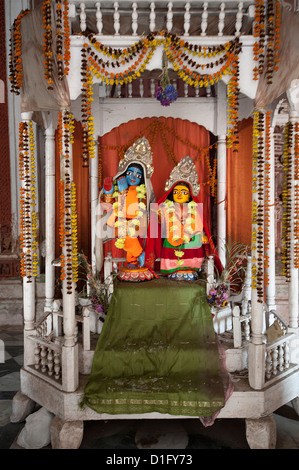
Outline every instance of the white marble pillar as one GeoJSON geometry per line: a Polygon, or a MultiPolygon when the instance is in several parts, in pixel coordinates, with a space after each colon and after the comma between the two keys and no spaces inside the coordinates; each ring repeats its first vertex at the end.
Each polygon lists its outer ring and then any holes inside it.
{"type": "Polygon", "coordinates": [[[98,201],[99,189],[98,164],[99,166],[98,153],[98,143],[96,139],[95,144],[95,157],[90,159],[89,163],[90,175],[89,174],[90,186],[91,222],[91,262],[92,268],[95,273],[96,267],[96,262],[95,243],[96,221],[96,210],[98,201]]]}
{"type": "MultiPolygon", "coordinates": [[[[64,338],[62,350],[62,382],[63,390],[69,392],[74,391],[77,389],[79,381],[78,356],[78,346],[75,339],[76,334],[75,301],[75,294],[76,284],[72,281],[72,286],[71,293],[68,293],[67,280],[63,279],[62,285],[63,301],[62,300],[63,308],[63,328],[64,338]]],[[[69,148],[69,168],[66,168],[65,163],[65,150],[61,163],[61,176],[65,182],[68,175],[71,183],[73,179],[72,150],[72,146],[70,143],[69,148]]],[[[63,253],[66,259],[67,256],[66,246],[63,246],[63,253]]],[[[63,143],[64,141],[64,133],[63,135],[63,143]]]]}
{"type": "MultiPolygon", "coordinates": [[[[249,345],[248,356],[248,372],[249,384],[253,389],[258,390],[263,388],[265,380],[265,345],[263,342],[263,328],[264,324],[263,317],[263,302],[258,297],[258,291],[253,281],[251,296],[251,306],[252,310],[251,315],[251,341],[249,345]]],[[[256,274],[255,268],[259,265],[257,262],[259,254],[257,251],[257,241],[253,239],[252,242],[252,251],[251,255],[252,259],[252,274],[255,278],[256,274]]],[[[257,175],[253,173],[253,181],[252,202],[257,205],[263,204],[263,200],[259,199],[259,195],[257,189],[255,181],[257,175]]],[[[258,232],[258,224],[253,219],[252,233],[258,232]]],[[[255,171],[254,164],[253,166],[253,172],[255,171]]]]}
{"type": "MultiPolygon", "coordinates": [[[[36,306],[36,283],[35,278],[36,277],[32,276],[29,283],[27,277],[23,277],[23,304],[24,326],[24,366],[34,363],[34,343],[26,338],[31,335],[35,335],[36,306]]],[[[28,124],[31,120],[33,112],[28,112],[26,113],[22,113],[21,117],[23,122],[28,124]]]]}
{"type": "Polygon", "coordinates": [[[217,248],[220,260],[223,266],[225,266],[226,260],[225,243],[226,245],[226,215],[227,217],[226,208],[226,185],[227,169],[226,138],[225,134],[218,136],[217,159],[217,248]]]}
{"type": "Polygon", "coordinates": [[[45,130],[45,233],[46,237],[45,242],[45,311],[51,311],[52,304],[54,299],[55,285],[55,266],[52,265],[52,262],[55,258],[55,129],[51,126],[45,130]]]}

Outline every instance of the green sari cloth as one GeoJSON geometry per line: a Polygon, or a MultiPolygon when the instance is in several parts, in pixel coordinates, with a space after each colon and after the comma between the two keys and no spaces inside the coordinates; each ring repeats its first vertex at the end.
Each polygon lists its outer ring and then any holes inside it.
{"type": "Polygon", "coordinates": [[[138,283],[122,282],[116,281],[108,313],[96,347],[90,376],[86,385],[82,402],[99,413],[118,414],[135,414],[156,412],[187,416],[210,416],[224,406],[224,389],[221,377],[218,347],[209,305],[206,300],[205,285],[202,281],[175,281],[162,278],[138,283]]]}

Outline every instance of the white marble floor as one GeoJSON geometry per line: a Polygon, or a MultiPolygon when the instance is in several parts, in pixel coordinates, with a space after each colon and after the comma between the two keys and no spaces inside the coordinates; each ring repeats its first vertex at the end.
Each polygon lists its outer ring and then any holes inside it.
{"type": "MultiPolygon", "coordinates": [[[[20,377],[19,372],[23,362],[23,333],[18,329],[6,330],[0,328],[0,347],[5,349],[4,363],[0,353],[0,449],[14,449],[19,448],[16,444],[16,438],[26,423],[10,423],[10,416],[13,396],[20,390],[20,377]]],[[[216,420],[213,426],[204,428],[197,419],[181,420],[179,425],[184,428],[188,436],[188,444],[186,449],[249,449],[245,435],[245,422],[241,419],[228,419],[216,420]]],[[[81,445],[81,449],[136,449],[135,437],[139,433],[141,428],[145,428],[146,422],[142,420],[133,421],[109,421],[104,422],[98,421],[85,423],[84,437],[81,445]]],[[[275,412],[274,416],[277,426],[277,440],[276,449],[299,449],[299,418],[290,402],[275,412]]],[[[169,430],[173,429],[173,420],[169,421],[169,430]]]]}

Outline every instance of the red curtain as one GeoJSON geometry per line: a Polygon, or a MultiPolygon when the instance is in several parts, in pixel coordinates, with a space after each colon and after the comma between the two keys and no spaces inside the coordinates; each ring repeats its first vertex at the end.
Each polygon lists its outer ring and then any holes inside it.
{"type": "MultiPolygon", "coordinates": [[[[102,177],[116,175],[120,156],[119,151],[116,147],[124,146],[125,150],[139,137],[145,136],[152,146],[154,171],[152,182],[157,201],[164,193],[165,184],[174,166],[185,156],[189,155],[195,161],[201,186],[200,198],[203,203],[205,216],[209,227],[211,226],[211,204],[208,167],[204,153],[201,149],[207,149],[210,144],[210,133],[204,127],[186,120],[160,117],[137,119],[121,125],[110,132],[99,138],[99,159],[102,177]]],[[[73,149],[73,176],[77,191],[78,233],[78,249],[90,257],[90,206],[89,183],[89,167],[82,168],[82,126],[78,121],[75,125],[75,139],[73,149]]],[[[58,147],[56,147],[56,214],[56,233],[59,234],[59,207],[58,186],[60,177],[58,147]]],[[[105,247],[106,252],[111,250],[113,254],[120,256],[119,251],[112,246],[115,244],[107,243],[105,247]]],[[[56,256],[60,255],[59,239],[56,239],[56,256]]]]}
{"type": "Polygon", "coordinates": [[[239,123],[239,149],[237,153],[229,149],[227,161],[227,235],[232,240],[251,245],[251,218],[252,196],[252,141],[253,121],[251,117],[239,123]]]}

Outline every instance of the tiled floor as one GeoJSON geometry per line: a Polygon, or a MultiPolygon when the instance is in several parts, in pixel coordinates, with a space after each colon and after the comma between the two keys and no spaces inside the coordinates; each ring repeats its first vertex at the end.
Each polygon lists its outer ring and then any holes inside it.
{"type": "MultiPolygon", "coordinates": [[[[23,428],[26,423],[11,423],[10,418],[12,399],[15,394],[20,388],[19,372],[23,359],[23,334],[18,330],[4,331],[0,329],[0,449],[16,449],[20,448],[16,443],[17,436],[23,428]],[[5,348],[5,362],[1,362],[1,349],[5,348]]],[[[231,419],[216,420],[213,426],[204,428],[198,419],[194,419],[182,420],[176,423],[172,420],[168,423],[163,420],[163,425],[169,424],[169,428],[173,431],[175,426],[187,433],[188,439],[187,449],[249,449],[245,435],[245,421],[241,419],[231,419]]],[[[81,449],[136,449],[135,437],[142,427],[150,423],[142,420],[117,420],[113,421],[100,421],[83,423],[85,428],[81,449]]],[[[299,449],[299,418],[291,404],[287,404],[275,412],[274,416],[277,426],[277,449],[299,449]]],[[[154,426],[156,422],[151,422],[149,426],[154,426]]],[[[157,426],[161,426],[161,422],[157,422],[157,426]]]]}

